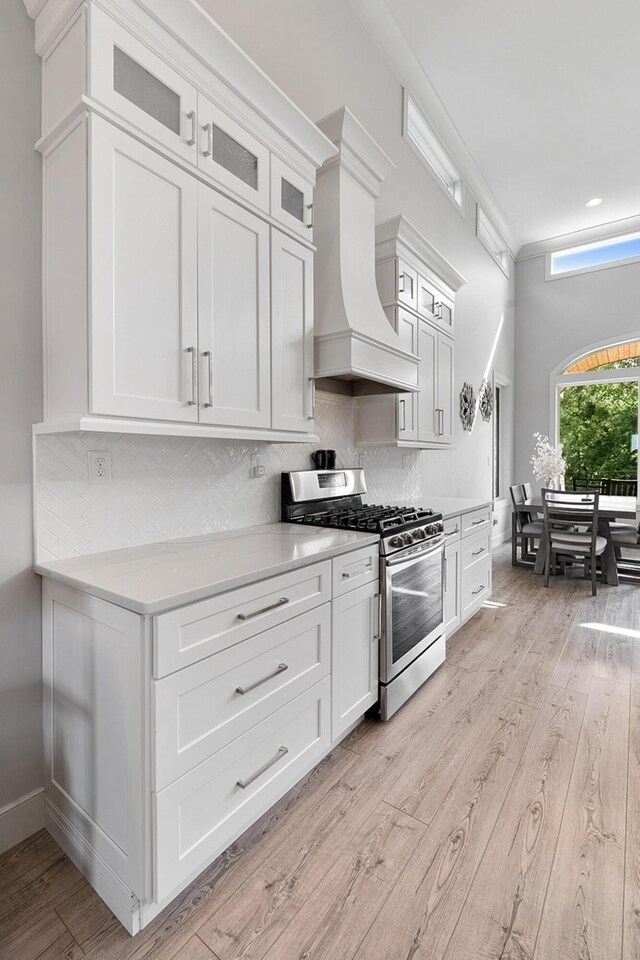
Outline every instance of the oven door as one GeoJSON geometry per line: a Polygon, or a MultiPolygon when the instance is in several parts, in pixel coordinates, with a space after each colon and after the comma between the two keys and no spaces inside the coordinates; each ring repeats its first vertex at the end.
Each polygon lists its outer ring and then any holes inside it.
{"type": "Polygon", "coordinates": [[[383,641],[380,647],[380,678],[382,683],[388,683],[436,640],[442,635],[444,627],[443,612],[443,588],[444,544],[443,539],[417,555],[412,550],[408,556],[397,555],[381,562],[384,587],[383,594],[383,641]]]}

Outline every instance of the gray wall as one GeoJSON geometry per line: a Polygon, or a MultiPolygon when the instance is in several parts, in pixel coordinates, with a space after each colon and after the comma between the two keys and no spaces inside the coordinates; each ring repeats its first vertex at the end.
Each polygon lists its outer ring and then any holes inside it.
{"type": "Polygon", "coordinates": [[[39,132],[40,98],[40,63],[34,52],[33,22],[27,17],[22,0],[3,0],[0,30],[0,112],[3,128],[0,161],[0,659],[0,809],[41,786],[41,698],[40,581],[31,571],[32,555],[31,424],[42,419],[41,360],[41,187],[40,158],[33,148],[39,132]]]}
{"type": "MultiPolygon", "coordinates": [[[[513,379],[514,323],[513,311],[514,279],[507,279],[475,237],[475,202],[468,193],[464,219],[409,145],[402,138],[402,88],[394,74],[346,0],[245,0],[241,3],[230,3],[226,0],[201,0],[202,5],[307,115],[316,121],[346,103],[398,167],[384,182],[376,209],[379,222],[403,212],[468,281],[458,295],[456,365],[456,396],[465,379],[478,389],[503,312],[505,321],[494,365],[496,372],[513,379]]],[[[455,450],[423,453],[423,492],[427,495],[491,496],[491,426],[479,420],[471,434],[463,433],[458,417],[455,450]]]]}
{"type": "Polygon", "coordinates": [[[545,260],[542,256],[519,262],[516,268],[516,383],[516,476],[519,481],[532,480],[530,461],[534,432],[548,433],[550,426],[550,374],[563,360],[604,339],[612,343],[640,334],[640,263],[630,264],[545,282],[545,260]]]}

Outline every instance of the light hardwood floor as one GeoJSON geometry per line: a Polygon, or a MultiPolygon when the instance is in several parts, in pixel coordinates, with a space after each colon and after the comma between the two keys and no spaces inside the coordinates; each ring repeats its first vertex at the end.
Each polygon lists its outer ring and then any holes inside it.
{"type": "Polygon", "coordinates": [[[48,835],[42,831],[0,858],[0,959],[7,960],[55,960],[86,957],[95,960],[455,960],[640,960],[640,591],[635,585],[601,586],[595,599],[582,578],[555,578],[547,591],[531,570],[511,567],[507,546],[496,554],[494,594],[489,604],[452,639],[446,664],[387,726],[368,719],[141,934],[131,939],[48,835]]]}

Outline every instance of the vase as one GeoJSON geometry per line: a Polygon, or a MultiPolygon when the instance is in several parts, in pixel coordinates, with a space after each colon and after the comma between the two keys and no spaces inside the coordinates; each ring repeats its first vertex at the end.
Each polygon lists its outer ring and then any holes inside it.
{"type": "Polygon", "coordinates": [[[565,489],[564,476],[556,476],[548,479],[547,488],[551,490],[561,491],[565,489]]]}

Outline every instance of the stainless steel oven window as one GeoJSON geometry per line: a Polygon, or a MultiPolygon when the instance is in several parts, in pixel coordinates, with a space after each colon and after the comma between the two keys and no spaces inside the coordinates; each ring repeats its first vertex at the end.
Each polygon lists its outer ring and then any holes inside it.
{"type": "Polygon", "coordinates": [[[408,665],[442,633],[443,623],[443,547],[400,562],[396,559],[386,563],[382,573],[385,578],[385,623],[384,654],[381,658],[382,682],[387,682],[408,665]]]}

